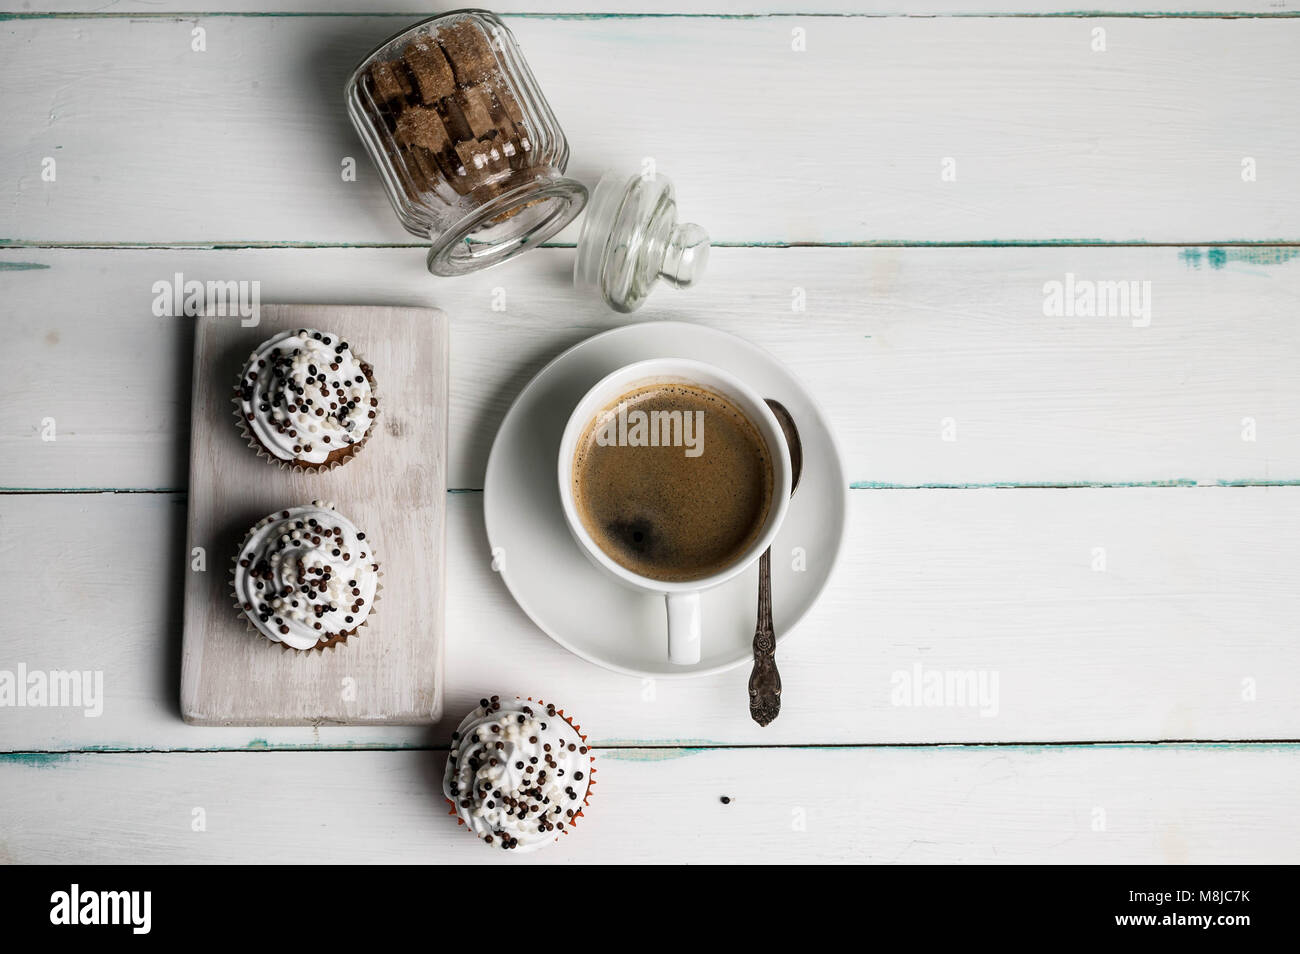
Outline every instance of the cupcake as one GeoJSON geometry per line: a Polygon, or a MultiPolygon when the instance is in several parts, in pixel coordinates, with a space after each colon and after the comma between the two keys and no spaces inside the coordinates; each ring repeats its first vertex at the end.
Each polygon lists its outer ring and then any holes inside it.
{"type": "Polygon", "coordinates": [[[454,816],[487,844],[507,850],[530,852],[556,841],[575,826],[589,800],[593,757],[580,730],[556,706],[521,698],[502,703],[500,696],[492,696],[467,715],[454,735],[444,775],[444,794],[454,816]]]}
{"type": "Polygon", "coordinates": [[[380,589],[381,568],[366,534],[336,510],[333,504],[315,500],[311,505],[281,510],[260,520],[248,533],[235,559],[233,586],[236,603],[252,629],[285,647],[297,650],[321,650],[345,641],[367,622],[380,589]]]}
{"type": "Polygon", "coordinates": [[[258,454],[283,467],[306,471],[329,470],[351,459],[367,441],[379,409],[372,370],[338,335],[309,329],[280,332],[256,348],[245,365],[234,398],[242,434],[258,454]]]}

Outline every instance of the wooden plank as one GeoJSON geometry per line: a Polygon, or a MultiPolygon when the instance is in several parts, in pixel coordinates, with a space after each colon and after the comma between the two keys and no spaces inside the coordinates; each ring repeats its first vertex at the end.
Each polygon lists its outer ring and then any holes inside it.
{"type": "MultiPolygon", "coordinates": [[[[597,750],[599,784],[577,830],[558,845],[514,860],[518,863],[798,862],[1175,863],[1290,863],[1300,848],[1300,824],[1293,809],[1300,768],[1293,746],[1265,747],[1102,747],[1037,749],[661,750],[597,750]],[[799,779],[834,779],[834,784],[796,784],[799,779]]],[[[440,790],[443,752],[356,752],[300,754],[89,755],[0,757],[0,860],[21,863],[198,862],[374,863],[495,863],[501,856],[465,833],[445,813],[440,790]],[[319,803],[325,791],[328,807],[310,811],[284,811],[283,806],[319,803]]]]}
{"type": "MultiPolygon", "coordinates": [[[[644,0],[566,0],[564,16],[636,15],[745,16],[784,14],[855,16],[984,16],[988,15],[1085,16],[1112,14],[1136,14],[1154,16],[1283,15],[1300,9],[1295,0],[1193,0],[1180,5],[1156,0],[1092,0],[1084,12],[1072,0],[713,0],[699,4],[644,0]]],[[[108,8],[95,0],[40,0],[38,7],[29,0],[0,0],[0,11],[26,16],[85,14],[89,16],[194,16],[195,0],[117,0],[108,8]]],[[[224,0],[219,11],[202,13],[203,17],[248,15],[269,16],[279,13],[358,15],[358,0],[224,0]]],[[[390,15],[418,19],[432,14],[428,5],[411,0],[388,0],[381,4],[367,5],[363,15],[390,15]]],[[[557,16],[550,7],[535,0],[498,0],[491,7],[499,16],[557,16]]]]}
{"type": "MultiPolygon", "coordinates": [[[[714,249],[709,274],[697,290],[658,292],[636,319],[679,318],[734,332],[774,352],[805,380],[836,424],[851,478],[863,485],[1292,481],[1300,479],[1300,327],[1293,319],[1300,288],[1300,255],[1295,248],[714,249]],[[1045,317],[1043,287],[1072,275],[1084,281],[1150,281],[1151,322],[1132,317],[1045,317]]],[[[430,279],[420,250],[0,250],[0,292],[6,301],[9,396],[0,405],[0,488],[184,488],[193,322],[151,315],[154,282],[175,279],[261,281],[261,301],[387,302],[416,306],[439,305],[449,313],[456,360],[451,368],[449,486],[481,488],[486,456],[502,415],[529,377],[563,348],[628,320],[581,295],[569,285],[572,250],[542,249],[497,270],[452,281],[430,279]],[[57,441],[42,440],[52,419],[57,441]]]]}
{"type": "Polygon", "coordinates": [[[187,545],[191,560],[185,579],[184,643],[180,687],[183,718],[196,725],[431,724],[442,718],[445,538],[448,334],[445,314],[437,310],[363,306],[263,305],[255,328],[233,317],[206,317],[199,321],[194,358],[194,396],[187,545]],[[231,596],[230,564],[249,528],[269,513],[318,500],[330,501],[374,542],[384,588],[364,629],[341,646],[318,653],[291,652],[250,631],[231,596]],[[373,434],[354,459],[327,473],[292,473],[255,456],[235,427],[230,396],[250,352],[275,333],[305,327],[341,334],[374,369],[381,406],[373,434]],[[202,563],[194,563],[195,548],[202,550],[202,563]]]}
{"type": "MultiPolygon", "coordinates": [[[[589,182],[606,166],[637,171],[647,157],[677,181],[683,211],[721,242],[1213,242],[1300,239],[1300,125],[1281,92],[1300,84],[1300,23],[1294,19],[862,18],[612,18],[591,19],[516,18],[511,24],[572,143],[572,174],[589,182]],[[1093,52],[1098,27],[1106,33],[1106,52],[1093,52]],[[1255,181],[1242,181],[1247,159],[1257,171],[1255,181]],[[792,30],[804,30],[796,52],[792,30]]],[[[278,17],[10,19],[0,32],[0,112],[13,132],[0,143],[0,163],[20,185],[5,201],[0,239],[13,243],[387,243],[412,241],[393,215],[343,111],[343,81],[362,56],[398,26],[392,17],[278,17]],[[341,174],[347,156],[359,160],[355,183],[341,174]],[[204,30],[205,53],[192,50],[194,29],[204,30]],[[56,181],[42,179],[46,158],[56,161],[56,181]]]]}
{"type": "MultiPolygon", "coordinates": [[[[0,576],[24,582],[26,596],[10,605],[0,636],[0,667],[103,672],[103,713],[89,718],[73,708],[11,708],[0,721],[0,750],[255,748],[446,743],[457,720],[483,694],[514,692],[563,700],[599,744],[794,744],[1300,738],[1300,713],[1284,676],[1300,667],[1295,628],[1300,596],[1293,584],[1300,571],[1300,488],[1236,488],[854,492],[844,558],[821,602],[782,648],[783,713],[767,730],[748,719],[744,670],[698,679],[645,682],[583,664],[540,633],[516,606],[489,565],[478,494],[449,495],[446,716],[436,729],[209,729],[184,726],[176,709],[178,587],[184,572],[184,506],[163,494],[0,496],[0,576]],[[904,696],[935,678],[984,681],[997,697],[904,696]],[[31,566],[59,568],[30,575],[31,566]]],[[[783,626],[780,593],[776,594],[776,625],[783,626]]]]}

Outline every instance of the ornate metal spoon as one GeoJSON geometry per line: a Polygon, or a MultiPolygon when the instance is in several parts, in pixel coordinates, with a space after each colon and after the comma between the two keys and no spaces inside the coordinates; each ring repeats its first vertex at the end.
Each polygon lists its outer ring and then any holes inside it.
{"type": "MultiPolygon", "coordinates": [[[[766,726],[778,716],[780,709],[781,682],[775,659],[775,638],[772,617],[771,584],[771,548],[762,553],[759,563],[758,619],[753,643],[754,665],[749,682],[750,714],[760,726],[766,726]]],[[[791,465],[791,496],[797,488],[802,468],[802,447],[797,428],[788,410],[778,401],[767,399],[767,403],[780,424],[788,446],[791,465]]]]}

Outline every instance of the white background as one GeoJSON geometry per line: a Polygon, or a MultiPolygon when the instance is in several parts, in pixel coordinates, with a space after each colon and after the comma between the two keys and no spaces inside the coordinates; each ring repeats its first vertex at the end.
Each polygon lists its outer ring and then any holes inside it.
{"type": "Polygon", "coordinates": [[[580,831],[533,861],[1296,861],[1300,840],[1295,804],[1300,546],[1300,118],[1300,6],[1292,0],[1201,0],[1181,13],[1146,16],[1139,0],[1094,0],[1095,15],[1030,0],[903,2],[571,0],[558,17],[531,0],[500,6],[572,143],[572,173],[590,183],[604,166],[638,169],[647,156],[677,183],[682,212],[720,243],[700,289],[658,293],[638,318],[682,318],[737,333],[781,356],[832,415],[853,483],[846,553],[828,594],[781,651],[785,711],[766,731],[747,720],[744,673],[652,685],[597,669],[560,650],[526,620],[490,569],[478,490],[494,429],[517,390],[558,350],[624,321],[569,287],[574,232],[504,268],[461,280],[430,279],[418,244],[399,227],[343,111],[342,82],[364,53],[430,7],[340,0],[241,0],[193,14],[187,1],[2,0],[0,20],[0,375],[0,668],[102,670],[107,700],[100,719],[65,709],[0,709],[0,861],[500,860],[447,819],[438,784],[453,722],[484,693],[540,694],[572,711],[596,744],[600,783],[580,831]],[[201,280],[260,280],[263,301],[437,305],[452,315],[447,720],[435,729],[197,729],[181,723],[177,704],[192,327],[151,313],[152,284],[178,273],[201,280]],[[1152,319],[1044,317],[1043,285],[1066,277],[1151,283],[1152,319]],[[999,711],[892,705],[891,675],[915,667],[998,673],[999,711]],[[347,156],[357,159],[357,182],[339,175],[347,156]]]}

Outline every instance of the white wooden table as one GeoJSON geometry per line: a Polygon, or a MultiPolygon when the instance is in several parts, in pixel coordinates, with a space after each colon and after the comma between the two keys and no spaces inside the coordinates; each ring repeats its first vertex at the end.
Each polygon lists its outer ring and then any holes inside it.
{"type": "Polygon", "coordinates": [[[698,291],[656,294],[639,318],[680,317],[737,333],[778,354],[807,381],[835,420],[854,484],[846,555],[825,599],[781,652],[785,712],[765,731],[747,720],[744,672],[657,685],[605,672],[566,654],[531,625],[489,568],[479,492],[489,442],[513,394],[559,349],[621,322],[569,286],[574,232],[502,269],[459,280],[431,280],[421,251],[395,220],[343,111],[342,82],[361,54],[430,6],[391,0],[362,15],[356,0],[233,0],[194,14],[186,0],[0,0],[0,290],[4,385],[0,408],[0,669],[102,671],[103,715],[65,708],[0,708],[0,861],[498,860],[445,818],[438,785],[452,722],[484,692],[544,693],[576,712],[598,748],[602,785],[582,831],[536,861],[1295,861],[1300,854],[1300,701],[1300,113],[1300,4],[1293,0],[1188,0],[1185,13],[1148,0],[1096,0],[1086,16],[1061,0],[728,0],[570,0],[556,17],[535,0],[499,3],[570,138],[578,178],[650,158],[677,182],[682,211],[716,240],[710,275],[698,291]],[[181,723],[177,702],[192,322],[152,315],[153,282],[186,278],[261,281],[262,300],[437,305],[452,315],[447,721],[436,729],[199,729],[181,723]],[[1044,285],[1068,278],[1149,287],[1150,315],[1048,316],[1044,285]],[[898,705],[897,686],[918,669],[997,676],[997,708],[898,705]]]}

